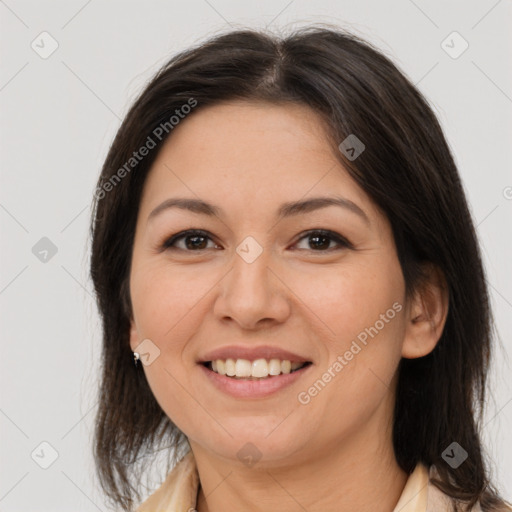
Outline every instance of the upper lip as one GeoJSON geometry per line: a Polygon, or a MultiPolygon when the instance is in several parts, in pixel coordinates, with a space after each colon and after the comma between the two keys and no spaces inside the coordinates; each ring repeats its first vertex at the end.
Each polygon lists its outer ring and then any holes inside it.
{"type": "Polygon", "coordinates": [[[236,345],[232,345],[218,348],[207,353],[199,359],[199,363],[203,363],[220,359],[225,360],[229,358],[235,359],[244,359],[253,361],[259,359],[264,359],[268,360],[272,359],[289,360],[292,362],[310,362],[310,360],[292,352],[276,347],[265,345],[254,347],[236,345]]]}

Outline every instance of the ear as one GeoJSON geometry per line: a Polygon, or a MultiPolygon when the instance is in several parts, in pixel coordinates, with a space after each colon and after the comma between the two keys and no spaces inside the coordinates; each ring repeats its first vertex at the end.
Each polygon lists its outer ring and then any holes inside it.
{"type": "Polygon", "coordinates": [[[432,263],[424,264],[425,277],[414,292],[407,309],[406,325],[402,350],[402,356],[409,359],[418,358],[428,354],[436,347],[444,328],[447,316],[449,304],[449,295],[445,277],[442,271],[432,263]]]}
{"type": "Polygon", "coordinates": [[[121,284],[120,292],[122,303],[123,311],[130,321],[130,347],[133,353],[139,344],[139,338],[137,329],[133,314],[132,305],[130,297],[129,280],[129,275],[127,275],[121,284]]]}
{"type": "Polygon", "coordinates": [[[140,344],[140,341],[137,328],[133,318],[131,318],[130,321],[130,347],[132,351],[136,351],[136,347],[140,344]]]}

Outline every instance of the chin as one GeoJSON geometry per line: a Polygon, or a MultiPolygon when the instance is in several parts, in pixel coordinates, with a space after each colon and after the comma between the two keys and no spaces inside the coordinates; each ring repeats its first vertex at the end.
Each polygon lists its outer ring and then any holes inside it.
{"type": "Polygon", "coordinates": [[[300,433],[293,432],[288,429],[276,427],[283,419],[270,421],[261,417],[259,418],[246,418],[230,422],[224,426],[234,436],[224,435],[221,440],[212,443],[211,436],[206,443],[201,443],[204,448],[217,454],[222,457],[234,460],[238,460],[244,464],[250,466],[257,461],[260,467],[266,462],[270,463],[287,460],[292,460],[296,454],[302,450],[307,441],[300,433]]]}

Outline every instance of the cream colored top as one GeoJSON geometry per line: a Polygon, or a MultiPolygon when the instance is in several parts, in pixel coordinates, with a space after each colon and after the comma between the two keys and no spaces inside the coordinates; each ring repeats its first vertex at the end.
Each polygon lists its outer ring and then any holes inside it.
{"type": "MultiPolygon", "coordinates": [[[[136,512],[194,512],[199,488],[199,478],[196,463],[192,451],[189,451],[168,474],[163,484],[137,508],[136,512]]],[[[419,463],[409,477],[393,512],[451,512],[452,499],[441,491],[430,482],[430,478],[436,473],[433,465],[430,472],[425,465],[419,463]]],[[[480,504],[472,508],[472,512],[481,512],[480,504]]]]}

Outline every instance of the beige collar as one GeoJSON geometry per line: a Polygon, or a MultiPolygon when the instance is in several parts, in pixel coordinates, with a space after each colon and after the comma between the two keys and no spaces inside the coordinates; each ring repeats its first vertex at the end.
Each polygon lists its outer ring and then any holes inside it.
{"type": "MultiPolygon", "coordinates": [[[[199,485],[199,478],[196,463],[192,451],[189,451],[175,466],[158,489],[152,494],[137,508],[136,512],[187,512],[195,509],[199,485]]],[[[423,463],[419,463],[409,477],[393,512],[434,512],[451,511],[451,499],[430,483],[430,478],[435,470],[433,466],[431,473],[423,463]]],[[[473,508],[473,512],[481,512],[479,505],[473,508]]]]}

